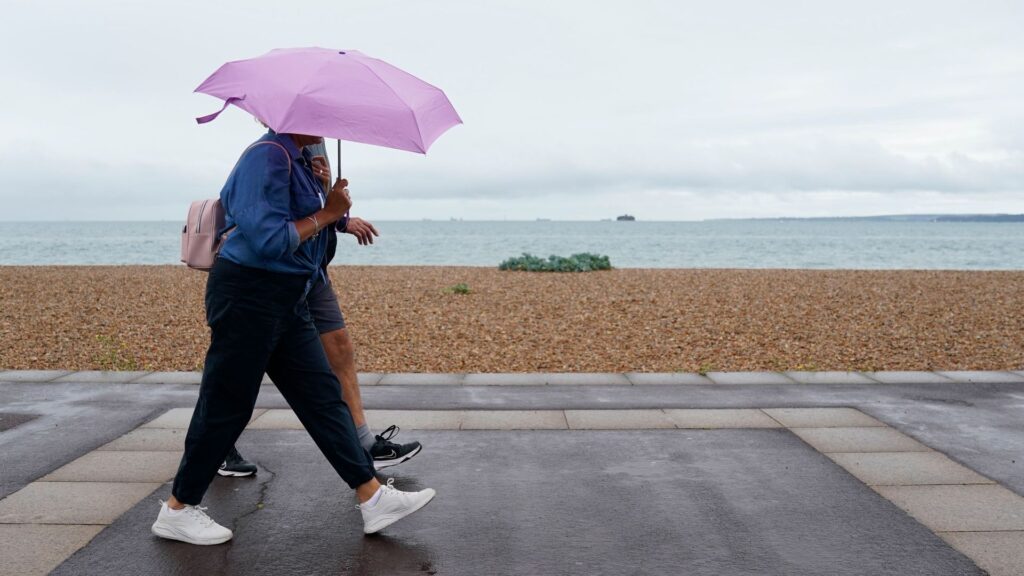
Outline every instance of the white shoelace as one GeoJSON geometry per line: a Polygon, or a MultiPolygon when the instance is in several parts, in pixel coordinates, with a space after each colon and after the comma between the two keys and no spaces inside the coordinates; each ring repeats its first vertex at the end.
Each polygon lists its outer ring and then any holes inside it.
{"type": "Polygon", "coordinates": [[[209,507],[195,506],[186,506],[185,511],[194,519],[203,525],[206,526],[213,524],[213,520],[205,512],[209,507]]]}

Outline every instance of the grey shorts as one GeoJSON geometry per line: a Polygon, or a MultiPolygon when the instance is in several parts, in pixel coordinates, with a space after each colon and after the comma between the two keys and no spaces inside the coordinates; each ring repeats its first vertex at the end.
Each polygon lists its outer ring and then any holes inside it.
{"type": "Polygon", "coordinates": [[[317,331],[321,334],[345,328],[345,322],[333,287],[328,276],[326,283],[319,280],[311,287],[306,299],[308,309],[317,331]]]}

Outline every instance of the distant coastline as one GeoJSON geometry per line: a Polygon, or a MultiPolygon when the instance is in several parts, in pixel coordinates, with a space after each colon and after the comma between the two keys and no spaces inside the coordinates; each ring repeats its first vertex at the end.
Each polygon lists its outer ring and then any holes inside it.
{"type": "Polygon", "coordinates": [[[703,220],[707,222],[730,221],[836,221],[887,222],[970,222],[991,223],[1024,222],[1024,214],[905,214],[901,215],[850,216],[828,217],[790,217],[718,219],[703,220]]]}
{"type": "MultiPolygon", "coordinates": [[[[908,222],[1024,222],[1024,214],[1013,214],[1000,213],[996,214],[903,214],[860,216],[810,216],[806,217],[788,216],[766,217],[714,218],[681,220],[668,220],[646,219],[643,222],[659,224],[672,223],[754,222],[795,221],[908,222]]],[[[524,223],[528,222],[561,223],[580,223],[626,221],[639,221],[635,216],[626,214],[615,218],[562,220],[543,217],[515,219],[486,219],[476,220],[459,217],[442,218],[396,219],[376,219],[375,222],[392,223],[445,223],[449,222],[468,223],[524,223]]],[[[12,220],[0,218],[1,225],[39,224],[168,224],[181,225],[179,220],[12,220]]]]}
{"type": "MultiPolygon", "coordinates": [[[[375,221],[381,235],[372,246],[360,246],[348,235],[340,241],[337,262],[345,265],[470,266],[494,267],[507,258],[527,253],[543,257],[587,252],[609,256],[615,268],[708,268],[1024,270],[1024,223],[933,222],[935,216],[903,217],[901,221],[873,218],[847,219],[739,220],[708,222],[624,222],[574,221],[569,222],[375,221]]],[[[179,264],[181,222],[122,222],[115,225],[98,222],[66,222],[54,227],[19,223],[0,223],[0,265],[60,265],[179,264]]]]}

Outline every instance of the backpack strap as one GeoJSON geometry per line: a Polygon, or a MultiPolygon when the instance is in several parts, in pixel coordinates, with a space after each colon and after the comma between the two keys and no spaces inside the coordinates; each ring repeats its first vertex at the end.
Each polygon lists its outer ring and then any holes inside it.
{"type": "Polygon", "coordinates": [[[287,165],[288,165],[289,176],[291,176],[291,158],[290,154],[284,146],[278,142],[274,141],[265,141],[259,141],[254,143],[245,149],[236,164],[241,161],[241,158],[250,150],[260,145],[268,144],[276,146],[285,154],[288,161],[287,165]]]}
{"type": "MultiPolygon", "coordinates": [[[[279,148],[286,156],[289,175],[289,179],[292,173],[291,158],[290,154],[284,146],[278,142],[274,141],[261,140],[252,144],[243,151],[235,165],[234,171],[246,153],[257,146],[267,144],[273,145],[279,148]]],[[[218,245],[224,243],[237,226],[233,225],[224,230],[219,236],[219,240],[218,245]]]]}

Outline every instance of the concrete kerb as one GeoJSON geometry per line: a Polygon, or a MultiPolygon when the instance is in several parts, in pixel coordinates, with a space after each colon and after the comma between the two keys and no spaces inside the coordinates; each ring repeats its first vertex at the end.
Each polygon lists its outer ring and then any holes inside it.
{"type": "MultiPolygon", "coordinates": [[[[1024,371],[880,371],[876,372],[812,371],[742,371],[697,373],[690,372],[570,373],[387,373],[368,372],[358,373],[361,386],[522,386],[603,385],[614,386],[679,385],[688,386],[711,385],[837,385],[900,385],[904,384],[935,385],[986,383],[1008,384],[1024,383],[1024,371]]],[[[0,370],[0,383],[111,383],[199,385],[202,373],[185,371],[79,371],[57,370],[0,370]]],[[[265,376],[262,385],[273,383],[265,376]]]]}
{"type": "Polygon", "coordinates": [[[135,380],[133,383],[140,384],[170,384],[197,385],[201,383],[201,373],[197,372],[181,371],[162,371],[160,372],[152,372],[135,380]]]}
{"type": "Polygon", "coordinates": [[[51,381],[54,383],[131,383],[152,373],[148,371],[78,371],[63,375],[51,381]]]}
{"type": "Polygon", "coordinates": [[[822,372],[800,371],[788,371],[783,373],[793,380],[801,384],[824,384],[847,385],[878,384],[879,382],[870,378],[862,373],[845,371],[826,371],[822,372]]]}
{"type": "Polygon", "coordinates": [[[883,384],[947,384],[954,381],[935,372],[917,371],[877,371],[865,373],[866,375],[883,384]]]}
{"type": "Polygon", "coordinates": [[[0,382],[39,382],[41,383],[50,382],[71,372],[67,370],[7,370],[0,373],[0,382]]]}
{"type": "Polygon", "coordinates": [[[394,385],[398,386],[413,385],[461,385],[465,375],[460,373],[391,373],[383,376],[377,385],[382,386],[394,385]]]}
{"type": "Polygon", "coordinates": [[[997,384],[1010,383],[1024,383],[1024,374],[1010,372],[988,371],[941,371],[936,373],[944,377],[959,383],[993,383],[997,384]]]}
{"type": "Polygon", "coordinates": [[[677,372],[679,373],[626,373],[625,376],[633,385],[713,385],[714,383],[707,377],[701,374],[697,373],[677,372]]]}
{"type": "Polygon", "coordinates": [[[713,383],[721,385],[791,385],[798,383],[785,374],[776,372],[766,372],[744,371],[742,372],[708,372],[706,375],[713,383]]]}

